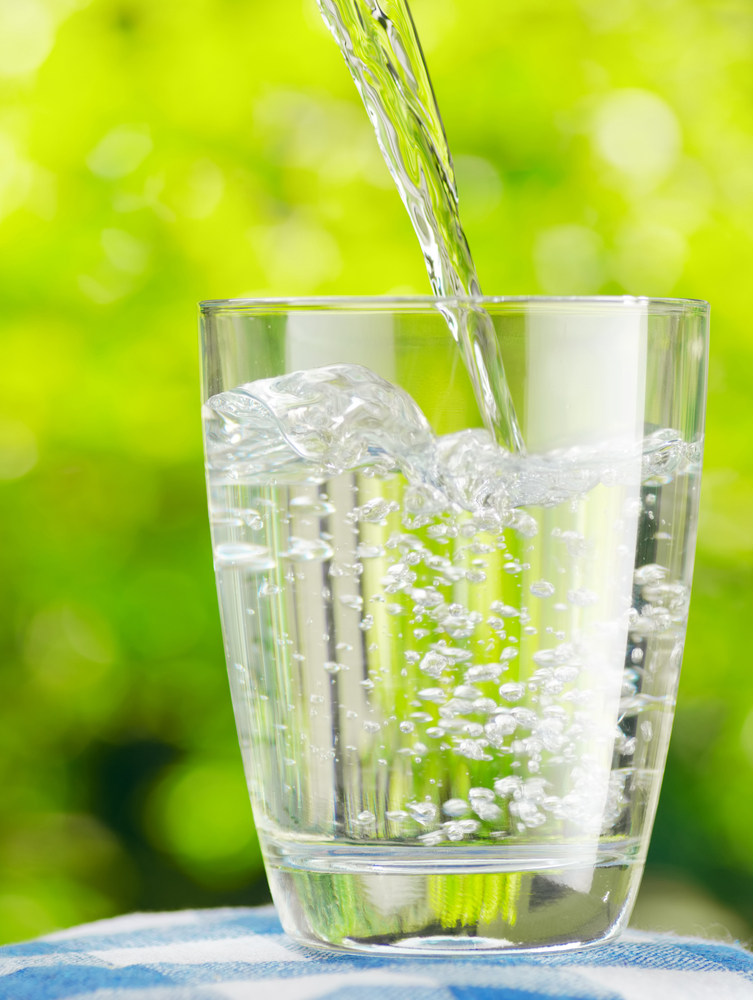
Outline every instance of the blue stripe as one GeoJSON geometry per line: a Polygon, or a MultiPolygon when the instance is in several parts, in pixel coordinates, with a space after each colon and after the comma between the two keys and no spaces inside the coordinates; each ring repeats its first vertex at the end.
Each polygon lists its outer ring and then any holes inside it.
{"type": "MultiPolygon", "coordinates": [[[[359,1000],[420,1000],[450,1000],[544,1000],[590,1000],[615,994],[578,980],[578,967],[628,967],[694,972],[702,982],[704,972],[733,971],[742,981],[753,982],[753,955],[740,948],[723,943],[682,941],[657,935],[643,941],[622,940],[596,949],[544,954],[491,956],[482,954],[459,956],[450,960],[445,957],[362,956],[311,949],[289,942],[291,961],[206,963],[196,966],[167,963],[110,968],[90,952],[217,940],[258,938],[262,953],[264,937],[283,933],[275,913],[241,908],[233,912],[203,911],[192,924],[171,923],[172,914],[156,919],[153,927],[133,930],[102,927],[101,933],[53,941],[38,940],[0,948],[0,959],[44,961],[0,978],[0,1000],[60,1000],[101,990],[137,990],[157,987],[179,989],[197,987],[196,997],[208,995],[205,988],[233,980],[265,981],[274,989],[274,982],[336,972],[379,970],[428,975],[439,984],[435,990],[398,985],[356,987],[359,1000]],[[553,992],[547,989],[553,976],[557,984],[553,992]]],[[[321,1000],[350,1000],[353,990],[340,986],[321,1000]]]]}
{"type": "Polygon", "coordinates": [[[360,984],[356,987],[343,986],[316,998],[318,1000],[451,1000],[452,994],[441,987],[418,987],[414,985],[387,984],[370,986],[360,984]]]}
{"type": "Polygon", "coordinates": [[[101,989],[134,989],[170,985],[172,981],[160,973],[145,967],[136,966],[118,970],[101,967],[64,965],[55,967],[43,967],[26,969],[0,978],[0,1000],[63,1000],[72,996],[101,989]]]}
{"type": "MultiPolygon", "coordinates": [[[[458,1000],[593,1000],[594,996],[593,992],[575,994],[545,993],[516,988],[500,987],[450,986],[450,993],[458,1000]]],[[[614,1000],[621,1000],[617,995],[613,994],[614,1000]]]]}
{"type": "Polygon", "coordinates": [[[271,915],[258,916],[250,913],[228,921],[226,916],[220,921],[203,920],[192,924],[156,926],[152,928],[96,935],[90,934],[53,941],[36,940],[7,946],[0,948],[0,958],[100,950],[115,948],[145,946],[237,937],[280,935],[283,931],[278,919],[271,915]]]}
{"type": "Polygon", "coordinates": [[[691,943],[669,940],[660,943],[618,942],[604,947],[554,955],[522,956],[517,961],[535,964],[603,967],[616,966],[683,971],[735,971],[753,982],[753,955],[740,948],[708,942],[691,943]]]}

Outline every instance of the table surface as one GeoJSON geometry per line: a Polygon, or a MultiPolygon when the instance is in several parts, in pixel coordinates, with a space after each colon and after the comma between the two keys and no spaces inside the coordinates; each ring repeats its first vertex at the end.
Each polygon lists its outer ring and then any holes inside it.
{"type": "Polygon", "coordinates": [[[285,936],[272,906],[254,909],[235,908],[156,914],[136,914],[76,927],[28,942],[0,948],[0,1000],[268,1000],[508,1000],[753,1000],[753,955],[736,944],[630,931],[613,944],[594,949],[546,955],[453,958],[375,957],[316,951],[299,946],[285,936]]]}

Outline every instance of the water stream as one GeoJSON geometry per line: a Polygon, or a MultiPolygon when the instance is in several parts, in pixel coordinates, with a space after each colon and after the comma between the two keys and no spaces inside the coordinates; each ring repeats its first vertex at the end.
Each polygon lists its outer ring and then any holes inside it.
{"type": "Polygon", "coordinates": [[[451,154],[426,64],[407,0],[317,0],[322,16],[338,44],[366,108],[383,155],[406,208],[419,241],[434,295],[446,300],[439,306],[463,355],[485,425],[500,445],[514,453],[523,454],[525,449],[505,375],[504,367],[493,322],[481,305],[467,300],[482,296],[476,270],[460,218],[457,188],[451,154]]]}

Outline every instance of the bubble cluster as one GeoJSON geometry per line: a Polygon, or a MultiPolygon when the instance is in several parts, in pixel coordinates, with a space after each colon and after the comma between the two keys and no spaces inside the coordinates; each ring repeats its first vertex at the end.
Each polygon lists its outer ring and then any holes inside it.
{"type": "Polygon", "coordinates": [[[278,761],[297,761],[288,808],[331,790],[338,832],[363,840],[417,841],[426,846],[539,836],[592,835],[614,828],[643,792],[638,773],[657,759],[673,694],[665,676],[676,678],[689,599],[688,586],[666,555],[672,534],[662,519],[662,491],[678,474],[690,475],[699,455],[673,431],[658,431],[639,444],[567,449],[522,459],[508,455],[478,428],[437,438],[410,396],[363,368],[337,365],[251,384],[209,400],[205,408],[215,561],[222,587],[246,613],[244,641],[252,664],[241,682],[260,733],[273,717],[268,745],[279,748],[278,761]],[[642,532],[641,565],[632,571],[629,533],[642,532]],[[614,569],[610,578],[593,569],[607,544],[614,569]]]}
{"type": "MultiPolygon", "coordinates": [[[[375,474],[400,470],[410,484],[405,506],[415,528],[430,522],[432,515],[448,509],[470,511],[480,520],[479,528],[512,527],[523,537],[536,537],[538,523],[523,507],[553,507],[588,493],[601,483],[608,486],[646,481],[662,483],[699,465],[700,442],[685,443],[677,430],[659,430],[638,443],[606,442],[599,446],[559,449],[542,455],[516,456],[499,447],[486,430],[473,429],[435,438],[423,412],[404,390],[359,365],[336,364],[250,383],[210,398],[203,409],[210,483],[278,485],[288,482],[321,482],[346,471],[365,467],[375,474]]],[[[396,510],[395,501],[375,497],[346,515],[352,520],[378,523],[396,510]]],[[[446,537],[453,527],[439,525],[433,530],[446,537]]],[[[576,547],[581,540],[573,536],[564,540],[576,547]]],[[[484,570],[471,570],[479,583],[484,570]]],[[[514,561],[508,571],[517,572],[514,561]]]]}

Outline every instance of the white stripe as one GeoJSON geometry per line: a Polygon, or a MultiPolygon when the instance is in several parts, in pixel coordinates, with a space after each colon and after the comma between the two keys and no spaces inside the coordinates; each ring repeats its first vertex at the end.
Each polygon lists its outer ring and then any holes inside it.
{"type": "Polygon", "coordinates": [[[624,1000],[753,1000],[753,985],[732,971],[682,971],[658,969],[643,969],[632,967],[588,967],[578,966],[578,974],[589,981],[612,989],[624,1000]]]}
{"type": "Polygon", "coordinates": [[[289,950],[289,939],[279,934],[216,939],[206,939],[150,946],[94,950],[87,954],[112,966],[122,968],[135,965],[167,965],[194,966],[208,964],[238,962],[254,963],[273,962],[309,962],[308,956],[289,950]]]}
{"type": "Polygon", "coordinates": [[[68,940],[88,936],[107,936],[162,928],[172,926],[186,926],[200,922],[199,912],[190,910],[177,913],[136,913],[80,925],[46,935],[38,940],[51,942],[68,940]]]}
{"type": "Polygon", "coordinates": [[[429,976],[410,975],[378,970],[335,974],[327,974],[272,981],[242,981],[212,985],[214,991],[225,1000],[314,1000],[339,988],[351,989],[355,999],[359,988],[371,986],[395,987],[400,986],[426,987],[436,990],[436,1000],[449,1000],[450,996],[436,979],[429,976]]]}
{"type": "Polygon", "coordinates": [[[52,942],[60,940],[68,940],[86,936],[108,936],[112,934],[124,934],[146,930],[156,930],[193,925],[200,923],[217,923],[225,920],[234,921],[241,917],[257,915],[267,917],[276,915],[273,904],[256,908],[227,907],[204,910],[189,910],[155,913],[135,913],[76,926],[41,937],[39,940],[52,942]]]}

